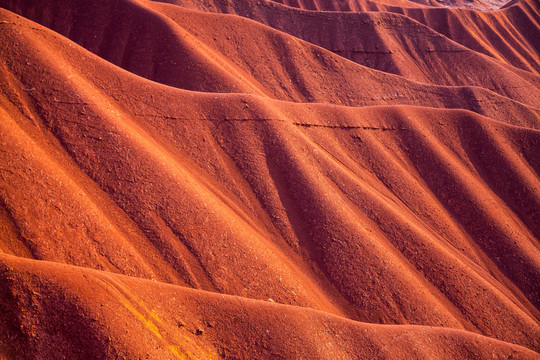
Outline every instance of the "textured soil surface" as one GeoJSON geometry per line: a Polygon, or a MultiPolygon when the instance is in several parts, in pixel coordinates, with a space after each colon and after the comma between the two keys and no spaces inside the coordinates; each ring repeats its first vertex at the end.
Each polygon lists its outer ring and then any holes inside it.
{"type": "Polygon", "coordinates": [[[0,0],[0,359],[540,359],[540,3],[535,0],[378,0],[0,0]]]}

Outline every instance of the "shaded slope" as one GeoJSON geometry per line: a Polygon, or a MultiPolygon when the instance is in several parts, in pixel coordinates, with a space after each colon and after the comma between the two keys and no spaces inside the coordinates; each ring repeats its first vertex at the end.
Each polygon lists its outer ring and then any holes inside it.
{"type": "Polygon", "coordinates": [[[403,0],[393,1],[383,0],[379,1],[359,0],[270,0],[273,2],[293,7],[309,10],[332,11],[364,11],[369,7],[373,6],[380,7],[385,7],[389,5],[404,7],[440,6],[438,2],[428,0],[426,1],[422,0],[414,1],[403,0]]]}
{"type": "MultiPolygon", "coordinates": [[[[305,12],[281,6],[270,1],[253,2],[249,1],[236,1],[232,3],[221,0],[195,1],[189,0],[161,0],[161,2],[173,3],[185,7],[203,11],[235,14],[252,19],[331,50],[336,50],[341,55],[357,61],[364,60],[358,55],[372,56],[371,63],[364,61],[360,64],[372,67],[377,56],[389,61],[388,49],[372,49],[368,52],[358,45],[338,48],[333,45],[337,38],[342,43],[354,43],[356,38],[370,39],[365,30],[360,32],[357,27],[360,20],[368,18],[373,15],[357,13],[361,11],[378,11],[402,14],[427,26],[436,32],[472,50],[492,57],[515,67],[538,74],[540,67],[537,54],[539,47],[539,32],[538,5],[534,1],[524,0],[504,10],[484,12],[460,9],[409,7],[397,4],[382,6],[368,1],[366,6],[351,13],[327,13],[305,12]],[[314,32],[301,29],[310,29],[302,22],[313,23],[317,17],[330,20],[328,22],[335,25],[335,29],[314,32]],[[339,31],[344,28],[348,31],[339,31]],[[291,17],[296,20],[289,21],[291,17]]],[[[398,35],[408,37],[412,41],[419,41],[412,31],[398,35]]]]}
{"type": "MultiPolygon", "coordinates": [[[[150,2],[123,1],[109,3],[112,9],[106,12],[106,5],[94,6],[87,2],[73,1],[67,4],[55,0],[35,7],[28,6],[25,15],[37,18],[54,29],[71,37],[87,48],[108,60],[137,74],[165,84],[190,90],[266,94],[278,99],[306,102],[329,102],[355,106],[381,104],[410,104],[439,107],[466,108],[499,119],[524,118],[515,114],[509,114],[496,103],[506,106],[511,102],[498,101],[498,96],[489,90],[462,88],[431,87],[359,66],[329,52],[248,20],[237,17],[199,13],[150,2]],[[186,52],[203,56],[194,61],[195,68],[183,63],[186,52]],[[51,15],[61,10],[71,13],[60,19],[72,19],[63,26],[51,15]],[[94,18],[110,19],[107,24],[94,24],[94,18]],[[139,18],[138,14],[150,17],[152,21],[139,18]],[[250,49],[268,49],[264,54],[250,49]],[[147,57],[154,53],[163,58],[147,57]],[[145,29],[141,24],[155,24],[145,29]],[[200,81],[189,81],[200,76],[200,81]],[[146,49],[142,54],[136,49],[146,49]],[[245,30],[250,36],[242,35],[245,30]],[[147,35],[138,37],[139,32],[147,35]],[[110,37],[108,31],[116,35],[110,37]]],[[[424,66],[406,68],[405,64],[417,63],[424,50],[416,55],[399,60],[404,70],[416,74],[426,73],[427,78],[439,76],[442,84],[453,85],[459,84],[461,79],[468,79],[465,85],[482,85],[522,103],[535,107],[540,100],[536,76],[516,75],[512,70],[506,70],[486,57],[484,65],[475,66],[476,61],[462,59],[464,63],[471,64],[470,70],[460,69],[457,62],[448,62],[456,66],[447,69],[435,54],[424,66]],[[437,68],[430,74],[427,69],[432,66],[437,68]]],[[[406,48],[398,53],[405,54],[406,48]]]]}
{"type": "MultiPolygon", "coordinates": [[[[323,47],[339,55],[363,65],[379,70],[400,75],[410,80],[441,85],[458,86],[474,86],[483,87],[505,96],[527,103],[537,101],[529,97],[530,88],[537,91],[540,78],[534,75],[500,63],[463,47],[440,35],[429,28],[401,15],[386,13],[363,13],[359,14],[335,13],[316,13],[293,11],[276,11],[266,13],[263,22],[304,40],[323,47]]],[[[230,51],[222,46],[228,43],[220,39],[216,41],[217,26],[212,26],[206,19],[211,17],[198,13],[189,13],[174,7],[152,4],[152,7],[192,32],[200,33],[199,37],[207,43],[214,43],[221,48],[221,52],[230,51]],[[201,30],[200,23],[208,24],[208,31],[201,30]]],[[[252,48],[247,40],[242,40],[239,44],[252,48]]],[[[267,48],[262,40],[257,46],[267,48]]],[[[246,58],[239,53],[237,57],[246,58]]],[[[245,23],[244,28],[250,26],[245,23]]],[[[223,24],[223,19],[218,24],[223,24]]]]}
{"type": "Polygon", "coordinates": [[[523,0],[514,5],[499,11],[482,12],[469,10],[444,8],[438,9],[415,9],[389,8],[388,11],[401,13],[426,25],[434,30],[472,50],[488,55],[494,58],[508,63],[519,68],[538,74],[540,70],[538,54],[540,47],[540,23],[538,2],[530,0],[523,0]]]}
{"type": "Polygon", "coordinates": [[[226,358],[249,359],[294,358],[305,357],[321,359],[360,359],[364,358],[409,359],[443,358],[478,359],[506,358],[535,359],[538,354],[524,348],[463,331],[440,328],[413,326],[387,326],[359,323],[311,310],[198,291],[169,285],[52,263],[31,261],[0,255],[0,303],[5,310],[1,315],[0,333],[10,342],[2,341],[2,354],[14,359],[56,358],[64,356],[74,359],[106,359],[110,358],[209,359],[226,358]]]}
{"type": "Polygon", "coordinates": [[[465,8],[479,10],[496,10],[504,6],[508,3],[506,0],[413,0],[409,1],[369,0],[269,0],[274,2],[304,9],[312,10],[335,11],[364,11],[375,8],[377,9],[393,7],[412,8],[449,8],[465,8]]]}
{"type": "MultiPolygon", "coordinates": [[[[209,15],[151,2],[43,2],[66,12],[56,17],[33,2],[12,1],[12,7],[71,37],[93,53],[52,31],[2,9],[0,20],[0,61],[0,243],[2,319],[0,353],[10,357],[150,358],[444,358],[537,357],[539,349],[540,201],[540,137],[535,87],[509,94],[520,102],[479,87],[434,86],[369,69],[305,42],[236,16],[209,15]],[[95,27],[91,20],[95,15],[104,21],[95,27]],[[258,43],[266,52],[252,51],[258,43]],[[344,107],[334,103],[367,107],[344,107]]],[[[501,72],[502,88],[516,79],[501,72]]]]}
{"type": "MultiPolygon", "coordinates": [[[[538,130],[510,126],[470,112],[407,107],[348,108],[321,104],[292,104],[244,94],[206,94],[183,91],[151,82],[117,68],[43,28],[30,29],[22,19],[12,16],[4,37],[11,43],[26,44],[3,53],[3,159],[2,205],[13,230],[9,243],[2,246],[5,252],[149,278],[202,289],[314,308],[355,319],[379,323],[441,325],[476,332],[538,350],[538,212],[538,130]],[[16,184],[24,184],[25,197],[16,184]]],[[[523,113],[517,121],[528,121],[523,113]]]]}

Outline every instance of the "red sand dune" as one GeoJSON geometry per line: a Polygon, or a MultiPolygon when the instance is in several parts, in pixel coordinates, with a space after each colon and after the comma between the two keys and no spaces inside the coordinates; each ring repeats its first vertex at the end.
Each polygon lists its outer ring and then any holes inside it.
{"type": "MultiPolygon", "coordinates": [[[[539,19],[537,2],[524,0],[491,12],[448,8],[436,2],[296,1],[283,5],[268,1],[176,0],[167,3],[142,0],[0,0],[0,278],[0,358],[29,359],[538,359],[540,355],[540,132],[539,19]]],[[[497,2],[479,2],[475,8],[490,8],[497,2]]]]}

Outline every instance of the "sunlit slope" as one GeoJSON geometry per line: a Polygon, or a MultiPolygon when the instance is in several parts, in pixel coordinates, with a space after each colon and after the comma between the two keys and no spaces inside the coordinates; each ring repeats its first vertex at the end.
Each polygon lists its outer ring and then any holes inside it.
{"type": "Polygon", "coordinates": [[[481,55],[402,15],[350,13],[332,27],[329,22],[340,13],[307,12],[278,5],[274,9],[290,9],[291,32],[276,31],[279,26],[234,15],[204,13],[169,4],[144,1],[0,1],[2,5],[31,19],[0,8],[0,66],[0,343],[0,357],[33,359],[81,358],[223,359],[492,358],[536,358],[540,349],[539,319],[540,291],[540,137],[538,76],[493,56],[481,55]],[[381,33],[385,43],[401,49],[385,71],[376,70],[315,45],[316,32],[299,32],[306,25],[345,29],[363,16],[366,31],[381,33]],[[453,70],[436,51],[430,61],[417,49],[432,44],[460,51],[453,70]],[[416,31],[394,31],[405,23],[416,31]],[[439,39],[429,43],[417,33],[439,39]]]}
{"type": "MultiPolygon", "coordinates": [[[[349,14],[343,14],[343,19],[336,24],[335,13],[309,15],[293,12],[293,16],[302,15],[289,31],[334,50],[335,54],[289,35],[237,16],[227,16],[190,11],[178,6],[135,0],[89,2],[78,0],[67,3],[52,0],[27,7],[21,13],[48,26],[109,61],[131,72],[164,84],[197,91],[250,93],[284,100],[304,102],[328,102],[353,106],[381,104],[407,104],[470,109],[478,103],[487,108],[481,114],[511,118],[496,103],[507,104],[498,100],[499,96],[508,97],[517,102],[537,108],[540,99],[537,76],[462,47],[427,27],[401,15],[381,13],[349,14]],[[363,64],[355,64],[338,55],[344,55],[363,64]],[[325,35],[319,40],[316,30],[325,35]],[[355,31],[357,35],[341,37],[355,31]],[[436,85],[453,86],[444,89],[436,85]],[[375,71],[367,66],[387,72],[375,71]]],[[[284,21],[295,18],[287,15],[280,18],[284,21]]]]}
{"type": "MultiPolygon", "coordinates": [[[[2,87],[2,217],[6,234],[2,249],[7,254],[76,265],[207,290],[317,309],[358,320],[380,323],[443,326],[475,332],[537,350],[538,260],[538,130],[509,125],[468,111],[405,106],[352,108],[321,104],[298,104],[245,94],[210,94],[189,92],[151,82],[120,69],[50,32],[4,12],[10,27],[4,34],[11,43],[25,44],[3,54],[2,87]]],[[[531,111],[516,120],[528,121],[531,111]]]]}
{"type": "Polygon", "coordinates": [[[512,356],[522,359],[536,359],[538,354],[525,348],[461,330],[416,326],[394,326],[360,323],[313,310],[212,293],[54,263],[26,260],[0,254],[0,286],[4,291],[0,295],[0,303],[4,311],[2,315],[0,349],[2,355],[14,359],[52,359],[64,357],[75,359],[87,358],[98,359],[120,358],[197,359],[243,358],[248,359],[290,358],[307,357],[315,359],[358,359],[363,358],[408,359],[442,358],[491,359],[494,354],[500,357],[512,356]]]}
{"type": "MultiPolygon", "coordinates": [[[[362,8],[346,12],[332,12],[332,8],[322,8],[324,11],[312,11],[282,5],[269,0],[256,2],[245,0],[237,0],[230,2],[223,0],[157,0],[200,11],[233,14],[249,18],[323,47],[369,67],[393,60],[390,54],[396,54],[400,48],[391,43],[404,37],[410,42],[422,41],[415,32],[424,31],[415,21],[430,27],[440,38],[447,38],[473,51],[484,54],[509,65],[538,74],[540,67],[538,55],[540,33],[539,26],[540,20],[538,2],[531,0],[510,2],[503,9],[495,11],[480,11],[464,9],[441,7],[406,6],[395,1],[389,5],[366,1],[362,8]],[[387,20],[380,20],[382,16],[373,12],[386,12],[404,15],[410,19],[406,20],[385,15],[387,20]],[[409,31],[398,33],[385,22],[396,23],[396,18],[400,27],[409,26],[409,31]],[[393,32],[397,39],[384,37],[385,32],[393,32]],[[369,44],[370,48],[364,48],[360,39],[369,44]]],[[[441,39],[435,39],[430,48],[420,47],[412,52],[425,52],[432,55],[445,55],[440,47],[441,39]]],[[[468,67],[472,64],[461,64],[468,67]]]]}

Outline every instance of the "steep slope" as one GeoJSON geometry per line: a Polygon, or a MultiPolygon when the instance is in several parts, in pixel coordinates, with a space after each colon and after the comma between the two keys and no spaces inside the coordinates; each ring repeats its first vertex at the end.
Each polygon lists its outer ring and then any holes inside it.
{"type": "MultiPolygon", "coordinates": [[[[393,104],[410,104],[441,107],[466,107],[472,95],[460,93],[469,89],[448,89],[432,88],[353,64],[340,57],[292,37],[242,18],[189,11],[179,7],[144,1],[125,0],[100,2],[99,7],[88,1],[73,0],[67,3],[52,0],[38,2],[33,6],[24,7],[23,15],[33,18],[69,37],[96,54],[132,72],[158,82],[181,88],[199,91],[248,93],[271,96],[279,99],[306,102],[329,102],[354,106],[386,103],[393,104]],[[251,49],[269,49],[265,54],[251,49]],[[367,98],[364,89],[370,89],[371,97],[367,98]],[[103,23],[95,23],[96,18],[103,19],[103,23]],[[381,88],[380,83],[388,84],[381,88]]],[[[348,38],[353,44],[344,43],[343,48],[376,68],[400,74],[412,80],[424,82],[432,80],[440,85],[475,87],[473,97],[480,97],[479,101],[491,102],[497,97],[493,92],[534,107],[540,102],[539,78],[535,75],[501,65],[487,57],[476,54],[448,41],[417,23],[411,29],[401,23],[410,19],[390,14],[366,14],[366,18],[356,23],[363,24],[368,37],[375,40],[361,45],[362,37],[348,38]],[[410,30],[420,40],[410,41],[397,35],[410,30]],[[375,61],[369,53],[385,52],[389,55],[375,61]],[[355,53],[354,48],[365,48],[365,53],[355,53]]],[[[343,31],[334,26],[335,22],[318,16],[312,18],[325,34],[325,24],[339,30],[337,34],[349,31],[346,19],[343,31]]],[[[494,117],[499,110],[495,104],[485,105],[489,108],[479,113],[494,117]]],[[[312,29],[315,24],[304,20],[298,23],[306,29],[312,29]]],[[[14,3],[13,8],[21,7],[14,3]]]]}
{"type": "Polygon", "coordinates": [[[392,1],[384,0],[380,1],[358,0],[270,0],[273,2],[303,9],[309,10],[332,11],[365,11],[367,7],[373,6],[384,7],[391,5],[403,7],[415,7],[436,6],[440,6],[438,2],[429,0],[425,1],[424,0],[412,1],[404,0],[392,1]]]}
{"type": "Polygon", "coordinates": [[[455,358],[468,359],[493,359],[492,355],[525,359],[536,359],[538,354],[522,347],[459,330],[416,326],[389,326],[358,323],[317,311],[194,290],[122,276],[52,263],[24,260],[0,254],[0,288],[7,291],[0,292],[0,303],[5,311],[0,316],[12,324],[11,328],[0,327],[2,338],[12,340],[0,342],[3,353],[13,359],[56,358],[84,359],[135,358],[178,359],[207,359],[230,358],[264,359],[308,357],[314,359],[351,359],[374,358],[397,359],[455,358]],[[16,317],[21,311],[25,317],[16,317]]]}
{"type": "Polygon", "coordinates": [[[490,56],[498,60],[503,61],[516,67],[538,74],[540,70],[540,65],[538,54],[540,47],[540,16],[540,8],[537,1],[529,0],[522,0],[502,10],[486,12],[447,8],[411,9],[395,7],[386,10],[392,12],[401,13],[426,25],[435,31],[453,40],[470,49],[490,56]]]}
{"type": "Polygon", "coordinates": [[[378,9],[392,7],[413,8],[434,8],[448,7],[465,8],[479,10],[496,10],[504,6],[509,1],[503,0],[417,0],[405,1],[401,0],[397,1],[383,0],[371,1],[373,0],[269,0],[274,2],[304,9],[312,10],[335,11],[365,11],[374,7],[378,9]]]}
{"type": "MultiPolygon", "coordinates": [[[[336,54],[363,65],[386,72],[397,74],[414,81],[449,86],[476,86],[485,88],[519,101],[527,102],[521,93],[523,88],[538,88],[540,78],[528,72],[518,70],[458,45],[427,27],[401,15],[388,13],[366,13],[356,14],[316,13],[292,11],[281,11],[267,14],[264,23],[277,24],[280,30],[325,48],[336,54]]],[[[151,4],[152,8],[169,17],[192,33],[196,32],[207,43],[213,44],[217,29],[209,24],[207,32],[201,30],[199,24],[203,23],[208,24],[208,14],[186,12],[181,8],[155,4],[151,4]]],[[[222,46],[226,42],[218,40],[217,44],[222,46]]],[[[259,46],[266,47],[262,41],[259,46]]],[[[245,24],[244,28],[252,26],[245,24]]]]}
{"type": "MultiPolygon", "coordinates": [[[[540,63],[537,55],[540,44],[539,17],[538,3],[531,0],[522,0],[503,10],[486,12],[459,9],[423,7],[416,6],[412,7],[400,6],[397,2],[387,6],[383,6],[368,2],[362,11],[378,11],[402,14],[427,26],[437,33],[469,49],[489,56],[523,70],[530,71],[537,75],[540,70],[540,63]]],[[[195,1],[191,0],[160,0],[160,2],[172,3],[188,8],[202,11],[234,14],[247,17],[318,45],[330,50],[335,49],[341,55],[357,61],[362,61],[361,54],[375,58],[380,57],[388,61],[390,52],[379,43],[382,50],[373,48],[368,51],[359,46],[358,39],[382,42],[377,33],[373,40],[366,31],[366,20],[373,15],[355,12],[347,13],[331,13],[309,12],[282,6],[271,1],[262,1],[257,2],[238,0],[231,3],[224,0],[195,1]],[[326,26],[326,31],[313,31],[319,27],[308,27],[303,22],[314,24],[318,16],[326,26]],[[338,48],[333,45],[337,38],[342,45],[338,48]],[[347,48],[343,44],[356,42],[355,46],[347,48]],[[356,27],[362,25],[362,32],[356,27]],[[335,29],[328,25],[335,24],[335,29]]],[[[414,31],[399,33],[400,37],[409,37],[409,42],[421,40],[414,35],[414,31]]],[[[372,59],[371,63],[365,61],[361,64],[370,67],[375,63],[383,63],[372,59]]],[[[379,24],[378,28],[385,32],[384,24],[379,24]]],[[[426,49],[425,46],[415,50],[426,49]]]]}
{"type": "Polygon", "coordinates": [[[540,140],[537,87],[537,76],[499,64],[501,95],[484,88],[433,85],[366,68],[309,43],[238,16],[202,13],[147,1],[71,2],[10,1],[8,7],[53,28],[56,32],[0,8],[0,61],[0,270],[0,355],[12,358],[181,358],[201,359],[306,358],[536,358],[540,349],[539,319],[540,231],[540,140]]]}

